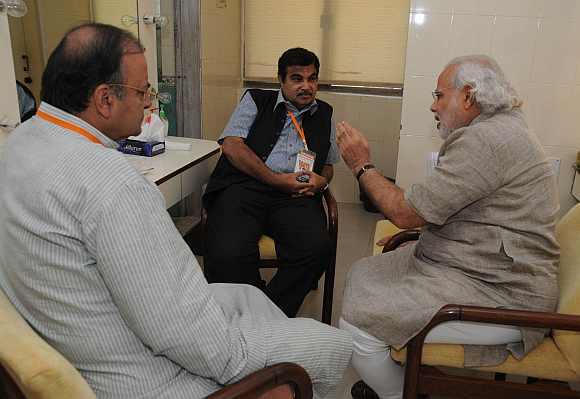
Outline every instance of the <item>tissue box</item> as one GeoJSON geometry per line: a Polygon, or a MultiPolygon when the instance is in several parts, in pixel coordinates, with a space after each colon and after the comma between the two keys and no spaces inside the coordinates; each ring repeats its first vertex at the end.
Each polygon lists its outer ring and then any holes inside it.
{"type": "Polygon", "coordinates": [[[146,156],[150,157],[165,152],[165,142],[146,142],[135,140],[125,139],[119,141],[118,150],[124,153],[136,155],[146,156]]]}

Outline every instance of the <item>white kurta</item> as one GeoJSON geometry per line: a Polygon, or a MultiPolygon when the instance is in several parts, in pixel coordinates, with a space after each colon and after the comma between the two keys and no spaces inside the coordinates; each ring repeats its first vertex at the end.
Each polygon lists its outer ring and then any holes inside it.
{"type": "Polygon", "coordinates": [[[156,186],[140,175],[115,148],[115,143],[78,118],[43,103],[41,110],[78,125],[95,135],[104,145],[95,144],[77,134],[35,117],[11,133],[0,162],[0,287],[29,323],[79,370],[100,398],[199,398],[256,370],[275,363],[289,361],[302,365],[313,380],[316,393],[322,396],[341,379],[351,354],[351,339],[348,334],[310,319],[288,319],[258,290],[248,286],[208,285],[194,256],[177,231],[165,209],[164,199],[156,186]]]}

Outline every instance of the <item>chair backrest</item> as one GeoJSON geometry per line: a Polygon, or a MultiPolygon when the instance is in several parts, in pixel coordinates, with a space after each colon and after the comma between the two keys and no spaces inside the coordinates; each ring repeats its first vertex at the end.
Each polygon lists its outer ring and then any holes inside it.
{"type": "MultiPolygon", "coordinates": [[[[95,394],[75,368],[61,355],[38,336],[23,318],[19,314],[0,289],[0,366],[4,369],[27,399],[54,399],[61,398],[96,399],[95,394]]],[[[2,391],[0,397],[4,398],[2,391]]]]}
{"type": "MultiPolygon", "coordinates": [[[[559,277],[560,295],[558,307],[558,312],[560,313],[580,315],[580,204],[577,204],[561,219],[556,228],[557,237],[561,250],[559,270],[559,277]]],[[[554,330],[553,335],[556,344],[568,361],[575,372],[580,376],[580,333],[570,331],[554,330]]]]}
{"type": "Polygon", "coordinates": [[[32,92],[27,86],[20,82],[16,80],[17,88],[17,93],[18,97],[20,114],[21,122],[23,122],[30,118],[36,113],[36,109],[37,105],[36,100],[32,92]]]}

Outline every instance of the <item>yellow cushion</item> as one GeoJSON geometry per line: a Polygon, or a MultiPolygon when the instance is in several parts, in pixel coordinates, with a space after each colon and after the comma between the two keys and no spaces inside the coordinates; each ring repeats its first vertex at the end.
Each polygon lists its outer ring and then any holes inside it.
{"type": "Polygon", "coordinates": [[[270,236],[262,235],[259,241],[258,245],[259,247],[260,259],[268,260],[272,260],[277,259],[274,240],[270,236]]]}
{"type": "Polygon", "coordinates": [[[93,399],[97,397],[75,368],[61,355],[40,338],[17,312],[0,289],[0,363],[19,386],[27,399],[53,399],[62,398],[93,399]]]}
{"type": "Polygon", "coordinates": [[[376,245],[375,243],[386,236],[391,236],[401,231],[401,230],[393,224],[388,220],[381,220],[376,223],[376,225],[373,246],[373,255],[378,255],[382,253],[383,246],[376,245]]]}
{"type": "MultiPolygon", "coordinates": [[[[490,372],[497,372],[515,375],[521,375],[554,380],[565,381],[570,381],[579,380],[580,378],[570,367],[569,363],[558,349],[551,338],[545,338],[543,342],[523,359],[520,362],[510,355],[506,361],[500,365],[491,367],[479,367],[474,369],[490,372]]],[[[464,358],[464,349],[462,345],[440,344],[425,344],[423,351],[422,364],[433,366],[444,366],[458,368],[463,368],[464,358]]],[[[401,363],[405,363],[406,355],[406,348],[399,351],[391,350],[391,357],[395,360],[401,363]]]]}
{"type": "MultiPolygon", "coordinates": [[[[580,315],[580,204],[578,204],[561,219],[556,228],[557,238],[561,248],[559,272],[560,297],[558,308],[559,313],[580,315]]],[[[563,353],[576,373],[580,374],[580,333],[568,331],[561,331],[557,330],[553,332],[555,343],[563,353]]]]}

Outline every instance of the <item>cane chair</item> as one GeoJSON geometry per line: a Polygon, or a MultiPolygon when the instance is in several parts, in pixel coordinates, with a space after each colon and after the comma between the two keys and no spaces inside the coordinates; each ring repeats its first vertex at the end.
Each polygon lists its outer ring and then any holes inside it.
{"type": "MultiPolygon", "coordinates": [[[[511,398],[540,399],[580,398],[580,393],[570,389],[569,382],[580,382],[580,313],[580,203],[570,210],[557,224],[556,233],[561,249],[559,272],[560,295],[557,312],[538,312],[456,305],[452,304],[444,306],[423,330],[407,344],[406,348],[391,351],[392,359],[406,365],[404,399],[413,399],[429,395],[442,395],[446,397],[471,398],[511,398]],[[464,349],[462,345],[439,344],[424,344],[425,336],[438,324],[452,320],[542,328],[550,328],[551,332],[542,343],[520,361],[509,355],[506,361],[496,366],[475,368],[480,371],[519,376],[527,383],[482,379],[448,373],[453,369],[463,369],[464,349]],[[445,367],[447,372],[442,371],[441,367],[445,367]]],[[[396,235],[385,246],[386,251],[409,239],[417,239],[418,233],[403,232],[396,235]]]]}

